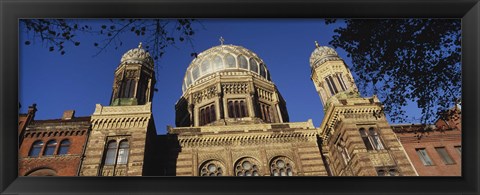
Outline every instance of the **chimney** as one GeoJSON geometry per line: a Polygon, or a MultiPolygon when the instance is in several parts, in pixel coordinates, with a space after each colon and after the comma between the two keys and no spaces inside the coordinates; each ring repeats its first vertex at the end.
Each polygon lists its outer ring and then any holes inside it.
{"type": "Polygon", "coordinates": [[[62,118],[62,120],[69,120],[73,118],[74,118],[75,110],[68,110],[64,111],[62,118]]]}

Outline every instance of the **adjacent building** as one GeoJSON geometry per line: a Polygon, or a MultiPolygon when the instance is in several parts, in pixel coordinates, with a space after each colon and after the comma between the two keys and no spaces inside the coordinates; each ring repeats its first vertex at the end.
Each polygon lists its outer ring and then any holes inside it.
{"type": "Polygon", "coordinates": [[[417,171],[420,176],[461,176],[461,162],[462,146],[461,137],[462,133],[461,126],[461,109],[457,107],[450,110],[444,117],[440,117],[434,125],[415,124],[407,125],[393,125],[392,127],[405,149],[417,171]]]}
{"type": "Polygon", "coordinates": [[[22,137],[23,141],[19,146],[19,175],[24,176],[73,176],[78,175],[79,169],[83,159],[84,147],[90,133],[90,116],[84,117],[75,117],[73,109],[64,112],[62,119],[40,120],[33,120],[26,128],[22,137]]]}

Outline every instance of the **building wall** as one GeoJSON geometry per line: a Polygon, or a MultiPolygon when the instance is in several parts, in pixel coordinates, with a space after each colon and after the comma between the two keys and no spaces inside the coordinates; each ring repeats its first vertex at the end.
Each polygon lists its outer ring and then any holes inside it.
{"type": "Polygon", "coordinates": [[[410,158],[420,177],[421,176],[461,176],[461,153],[455,147],[461,147],[461,130],[455,128],[451,129],[443,129],[439,128],[426,130],[426,125],[395,125],[394,129],[398,137],[410,158]],[[449,156],[453,159],[453,164],[446,164],[442,159],[440,155],[435,148],[439,148],[444,146],[449,156]],[[429,157],[433,163],[433,165],[425,165],[420,158],[417,152],[417,149],[425,149],[429,157]]]}
{"type": "Polygon", "coordinates": [[[81,162],[84,148],[90,128],[89,117],[82,117],[69,120],[61,120],[63,119],[53,120],[33,121],[26,129],[23,139],[23,143],[20,145],[19,152],[19,175],[22,176],[28,175],[34,173],[33,175],[53,174],[60,176],[76,176],[81,162]],[[44,143],[41,149],[38,157],[30,157],[29,155],[33,142],[40,140],[44,143]],[[51,140],[56,140],[57,144],[54,155],[48,156],[43,155],[46,148],[46,143],[51,140]],[[67,154],[59,155],[58,151],[61,141],[67,139],[70,141],[70,146],[67,154]]]}

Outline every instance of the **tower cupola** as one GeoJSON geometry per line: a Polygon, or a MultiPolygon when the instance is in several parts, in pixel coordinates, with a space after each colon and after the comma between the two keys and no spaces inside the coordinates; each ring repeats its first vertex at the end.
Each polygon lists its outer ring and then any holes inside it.
{"type": "Polygon", "coordinates": [[[340,98],[354,96],[358,96],[358,90],[354,81],[351,73],[347,66],[334,49],[326,46],[320,46],[317,41],[315,43],[316,47],[312,53],[310,58],[311,78],[320,97],[325,109],[329,103],[340,98]]]}
{"type": "Polygon", "coordinates": [[[124,54],[121,59],[119,65],[115,71],[115,75],[111,100],[111,105],[114,106],[143,105],[146,103],[151,101],[153,97],[153,90],[155,82],[154,62],[148,51],[142,48],[142,43],[140,43],[137,48],[131,49],[124,54]]]}

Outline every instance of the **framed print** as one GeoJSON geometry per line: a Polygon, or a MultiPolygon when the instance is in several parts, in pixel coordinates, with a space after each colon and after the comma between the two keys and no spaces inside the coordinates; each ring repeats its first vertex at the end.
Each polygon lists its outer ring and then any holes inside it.
{"type": "Polygon", "coordinates": [[[413,193],[478,194],[478,123],[474,120],[478,117],[479,1],[412,2],[408,1],[334,2],[313,1],[309,2],[231,2],[209,1],[197,2],[63,1],[20,1],[1,3],[2,21],[1,140],[1,190],[5,194],[48,193],[296,193],[329,194],[413,193]]]}

